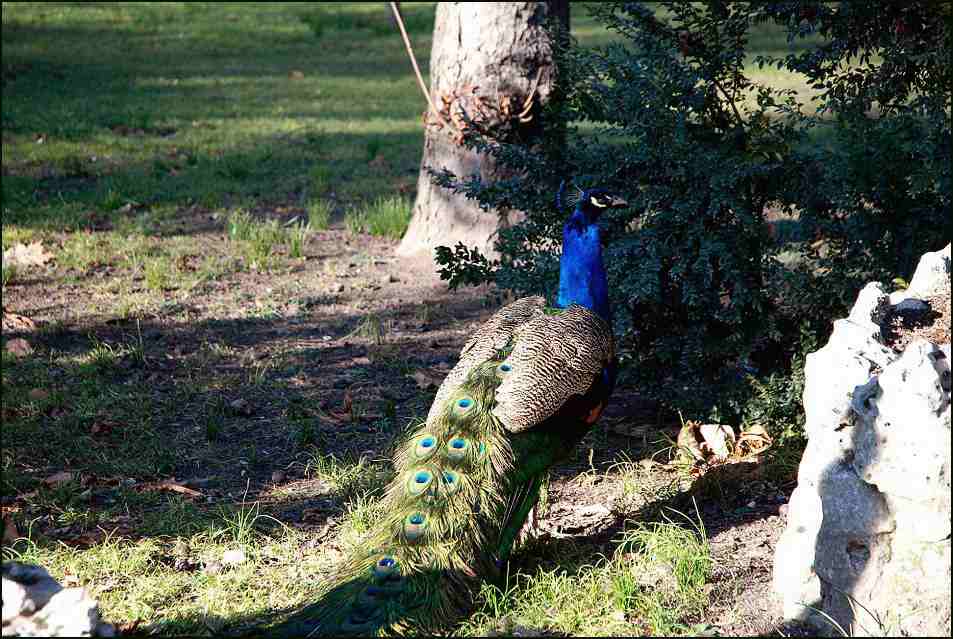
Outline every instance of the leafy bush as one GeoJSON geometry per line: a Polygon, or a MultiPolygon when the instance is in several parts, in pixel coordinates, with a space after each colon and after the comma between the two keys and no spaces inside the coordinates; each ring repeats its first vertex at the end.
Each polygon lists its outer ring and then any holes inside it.
{"type": "Polygon", "coordinates": [[[784,375],[799,347],[802,322],[817,335],[829,330],[831,316],[842,311],[856,293],[858,279],[909,274],[909,266],[921,252],[949,240],[949,167],[950,127],[939,101],[949,73],[931,47],[949,57],[949,27],[936,20],[932,3],[895,2],[861,9],[854,3],[783,2],[760,5],[711,1],[696,3],[599,3],[591,11],[624,41],[589,50],[572,44],[559,52],[561,101],[544,113],[545,142],[529,149],[514,139],[494,140],[470,135],[466,143],[495,156],[510,176],[488,184],[475,177],[433,172],[434,181],[480,202],[482,208],[525,210],[525,221],[499,232],[499,258],[492,261],[464,246],[439,248],[437,258],[452,286],[491,280],[520,294],[555,292],[562,223],[567,212],[554,208],[551,198],[561,180],[571,178],[578,187],[605,185],[628,197],[631,207],[604,216],[605,257],[624,364],[646,393],[686,413],[741,418],[747,410],[736,393],[750,373],[784,375]],[[747,45],[753,29],[769,20],[788,26],[791,41],[820,33],[820,44],[782,58],[763,58],[759,61],[804,73],[824,91],[816,115],[798,102],[796,92],[758,84],[745,75],[747,45]],[[881,34],[882,13],[899,12],[922,27],[914,44],[881,34]],[[769,206],[787,215],[794,232],[773,234],[765,212],[769,206]],[[879,119],[865,112],[872,99],[885,106],[879,119]],[[870,67],[870,54],[880,55],[888,69],[870,67]],[[867,67],[836,66],[859,56],[867,67]]]}
{"type": "Polygon", "coordinates": [[[799,248],[808,259],[795,273],[790,301],[805,301],[801,314],[828,322],[832,312],[850,304],[864,281],[910,277],[921,254],[942,247],[953,236],[950,216],[953,166],[949,104],[953,83],[950,5],[941,3],[895,1],[886,3],[776,3],[768,6],[761,16],[787,26],[790,40],[820,35],[823,43],[815,48],[761,61],[802,72],[820,93],[818,99],[821,116],[803,116],[803,128],[810,128],[817,143],[793,149],[789,161],[801,167],[783,196],[800,211],[802,232],[810,241],[799,248]]]}

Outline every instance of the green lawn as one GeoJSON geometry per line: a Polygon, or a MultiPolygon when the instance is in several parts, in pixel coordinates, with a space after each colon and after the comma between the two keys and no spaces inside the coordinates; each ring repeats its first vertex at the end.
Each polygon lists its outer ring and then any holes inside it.
{"type": "MultiPolygon", "coordinates": [[[[404,276],[387,270],[387,251],[406,225],[421,157],[423,101],[401,42],[380,3],[2,3],[2,245],[41,241],[55,259],[34,271],[4,270],[4,311],[31,316],[38,328],[25,334],[36,352],[24,359],[3,352],[3,446],[0,494],[20,539],[4,545],[4,557],[40,562],[58,578],[87,586],[100,601],[107,620],[165,633],[201,634],[299,605],[316,596],[316,576],[326,572],[375,517],[373,497],[390,470],[383,457],[395,431],[431,399],[411,381],[408,414],[397,411],[393,397],[368,398],[362,389],[374,379],[401,379],[426,362],[388,343],[387,332],[399,321],[429,328],[462,321],[439,304],[416,301],[392,312],[362,298],[404,276]],[[338,455],[318,425],[341,421],[317,405],[332,396],[337,407],[346,386],[351,425],[379,455],[338,455]],[[255,499],[274,505],[300,498],[297,489],[307,492],[302,520],[326,522],[325,531],[281,525],[255,499]],[[172,476],[203,477],[218,490],[215,500],[142,487],[172,476]],[[273,471],[285,469],[298,480],[263,488],[273,471]],[[353,344],[363,349],[351,364],[332,359],[353,344]],[[291,333],[297,342],[279,342],[274,326],[291,333]],[[258,411],[251,413],[226,397],[247,399],[258,411]],[[320,386],[322,376],[347,382],[320,386]],[[313,346],[327,337],[334,350],[313,346]]],[[[535,547],[524,572],[481,593],[478,612],[459,628],[469,635],[529,626],[576,634],[690,633],[705,602],[703,587],[710,565],[705,535],[692,527],[649,522],[630,527],[609,556],[573,555],[574,571],[556,570],[566,551],[535,547]],[[632,576],[663,564],[664,587],[649,587],[632,576]]],[[[403,7],[420,65],[427,70],[434,3],[404,3],[403,7]]],[[[577,9],[573,32],[584,43],[603,43],[612,38],[577,9]]],[[[604,458],[600,476],[632,493],[633,469],[604,458]]],[[[795,87],[798,79],[765,71],[758,78],[795,87]]],[[[775,49],[781,35],[765,30],[763,49],[775,49]]],[[[491,302],[467,298],[479,311],[491,302]]]]}

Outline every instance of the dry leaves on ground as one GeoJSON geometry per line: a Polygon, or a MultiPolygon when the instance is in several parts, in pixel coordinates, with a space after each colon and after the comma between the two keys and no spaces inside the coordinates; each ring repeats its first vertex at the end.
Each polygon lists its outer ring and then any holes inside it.
{"type": "Polygon", "coordinates": [[[25,357],[33,353],[33,348],[28,341],[22,338],[16,338],[6,342],[5,347],[6,352],[17,358],[25,357]]]}
{"type": "Polygon", "coordinates": [[[188,496],[195,497],[202,496],[202,493],[186,486],[172,478],[170,479],[140,484],[136,486],[136,490],[140,491],[164,491],[177,492],[188,496]]]}
{"type": "Polygon", "coordinates": [[[773,442],[766,430],[758,424],[747,426],[737,437],[732,426],[717,424],[703,424],[689,420],[682,427],[677,437],[677,444],[683,457],[708,465],[718,465],[738,461],[750,460],[770,448],[773,442]]]}
{"type": "Polygon", "coordinates": [[[5,332],[32,332],[36,327],[35,322],[28,317],[14,313],[4,311],[2,315],[2,330],[5,332]]]}
{"type": "Polygon", "coordinates": [[[42,479],[43,483],[49,486],[56,486],[73,480],[76,476],[73,472],[61,471],[42,479]]]}
{"type": "Polygon", "coordinates": [[[409,376],[415,381],[420,389],[424,390],[439,387],[446,375],[445,371],[441,372],[437,372],[427,369],[420,369],[409,376]]]}

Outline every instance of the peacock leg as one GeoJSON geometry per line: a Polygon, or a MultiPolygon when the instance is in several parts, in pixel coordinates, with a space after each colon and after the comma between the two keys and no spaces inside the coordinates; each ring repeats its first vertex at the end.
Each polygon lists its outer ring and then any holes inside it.
{"type": "Polygon", "coordinates": [[[508,560],[513,547],[530,511],[535,507],[539,500],[542,477],[538,475],[531,479],[522,501],[507,525],[502,532],[500,546],[498,552],[498,560],[500,564],[504,563],[508,560]]]}

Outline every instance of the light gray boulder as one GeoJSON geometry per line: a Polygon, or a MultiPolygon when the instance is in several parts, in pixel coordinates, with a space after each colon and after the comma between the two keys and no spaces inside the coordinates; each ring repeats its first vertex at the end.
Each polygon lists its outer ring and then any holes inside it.
{"type": "Polygon", "coordinates": [[[2,568],[2,635],[41,637],[61,636],[70,637],[95,636],[111,637],[115,634],[112,626],[100,621],[97,603],[91,599],[83,588],[64,588],[52,578],[46,570],[39,566],[13,562],[4,562],[2,568]]]}
{"type": "Polygon", "coordinates": [[[774,588],[783,598],[785,615],[837,633],[827,617],[839,624],[842,630],[855,635],[911,634],[949,636],[951,607],[951,468],[950,347],[914,338],[900,354],[884,344],[882,326],[891,312],[919,310],[918,302],[950,288],[950,248],[923,256],[907,291],[889,296],[879,284],[871,283],[862,290],[848,318],[835,321],[829,342],[806,358],[804,400],[808,444],[799,467],[798,484],[789,503],[787,526],[775,550],[774,588]]]}

